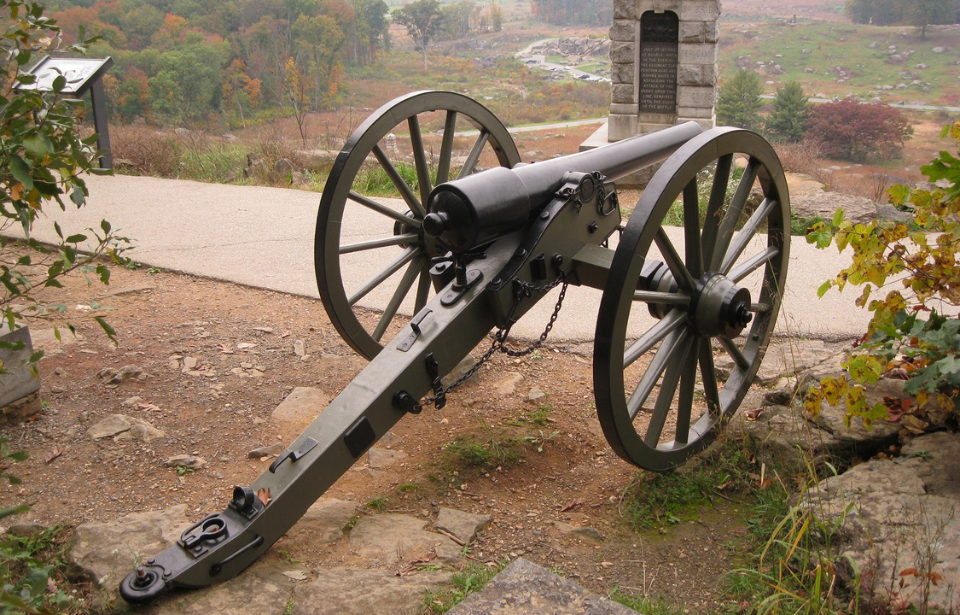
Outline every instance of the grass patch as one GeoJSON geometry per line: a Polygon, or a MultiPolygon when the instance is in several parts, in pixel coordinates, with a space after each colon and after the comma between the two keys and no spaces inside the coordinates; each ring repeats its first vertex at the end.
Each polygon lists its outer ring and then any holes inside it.
{"type": "Polygon", "coordinates": [[[367,503],[365,506],[370,509],[375,510],[382,512],[387,509],[389,500],[384,497],[377,497],[367,503]]]}
{"type": "Polygon", "coordinates": [[[424,596],[422,612],[433,613],[445,613],[461,602],[469,595],[479,590],[503,568],[502,563],[495,568],[473,563],[468,566],[463,570],[453,575],[451,581],[453,588],[435,591],[428,590],[424,596]]]}
{"type": "Polygon", "coordinates": [[[450,461],[455,465],[468,468],[483,468],[501,464],[515,465],[522,460],[520,441],[516,439],[497,440],[491,439],[481,441],[470,437],[465,437],[453,441],[446,445],[444,452],[450,461]]]}
{"type": "Polygon", "coordinates": [[[921,39],[915,28],[887,27],[845,23],[815,23],[792,25],[768,23],[738,29],[736,33],[725,30],[721,37],[724,42],[720,57],[721,75],[731,75],[739,68],[757,69],[756,62],[765,62],[765,68],[760,70],[762,80],[776,82],[764,87],[770,94],[781,84],[794,80],[799,81],[809,94],[824,93],[827,97],[854,95],[866,98],[879,97],[886,102],[910,101],[914,100],[935,104],[953,105],[960,97],[956,90],[957,69],[950,65],[954,57],[947,53],[933,53],[933,48],[953,45],[954,33],[947,28],[930,28],[926,39],[921,39]],[[908,57],[893,58],[889,48],[893,44],[900,53],[911,52],[908,57]],[[895,87],[902,83],[907,87],[882,91],[881,86],[895,87]],[[763,72],[774,65],[779,66],[779,71],[763,72]]]}
{"type": "Polygon", "coordinates": [[[668,603],[663,597],[650,598],[639,595],[635,596],[616,590],[608,597],[612,600],[645,615],[684,615],[690,611],[681,605],[668,603]]]}
{"type": "Polygon", "coordinates": [[[640,471],[624,491],[621,502],[621,515],[628,525],[636,531],[654,528],[664,529],[681,521],[695,518],[698,508],[709,503],[716,494],[743,493],[751,488],[753,480],[752,456],[742,441],[729,440],[703,454],[702,461],[697,468],[651,475],[640,471]]]}

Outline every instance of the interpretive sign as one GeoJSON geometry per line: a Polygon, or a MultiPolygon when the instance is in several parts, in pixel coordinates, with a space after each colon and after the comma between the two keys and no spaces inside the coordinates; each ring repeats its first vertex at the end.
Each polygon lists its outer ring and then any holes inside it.
{"type": "Polygon", "coordinates": [[[639,112],[674,114],[676,110],[678,53],[679,20],[677,14],[670,11],[659,13],[647,11],[641,17],[639,104],[639,112]]]}
{"type": "Polygon", "coordinates": [[[62,94],[80,97],[90,91],[95,129],[98,135],[98,147],[103,153],[100,159],[100,168],[113,169],[113,164],[109,136],[107,116],[102,78],[114,63],[111,57],[100,59],[70,58],[53,58],[48,56],[43,58],[27,72],[35,77],[34,83],[18,83],[15,88],[23,90],[53,91],[56,78],[63,77],[65,82],[61,90],[62,94]]]}

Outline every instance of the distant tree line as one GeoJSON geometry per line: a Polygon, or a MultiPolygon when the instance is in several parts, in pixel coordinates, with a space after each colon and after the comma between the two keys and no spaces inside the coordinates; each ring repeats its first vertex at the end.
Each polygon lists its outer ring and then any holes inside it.
{"type": "Polygon", "coordinates": [[[894,159],[900,156],[904,143],[913,132],[906,117],[899,110],[884,104],[864,104],[850,98],[811,106],[799,82],[789,82],[777,90],[773,103],[773,110],[765,116],[760,113],[763,107],[760,79],[756,72],[741,69],[732,77],[722,83],[719,89],[716,110],[718,124],[736,126],[761,132],[773,140],[783,142],[797,142],[805,140],[815,143],[825,157],[856,162],[868,162],[894,159]]]}
{"type": "Polygon", "coordinates": [[[531,14],[536,18],[551,23],[561,25],[608,25],[612,23],[613,17],[613,3],[609,0],[531,0],[531,14]]]}
{"type": "Polygon", "coordinates": [[[102,36],[92,51],[94,55],[112,55],[117,65],[104,79],[113,114],[126,122],[138,117],[157,124],[203,124],[225,118],[232,123],[242,123],[254,113],[267,108],[288,108],[303,105],[311,111],[336,103],[345,63],[370,64],[389,45],[387,7],[383,0],[121,0],[90,2],[86,0],[51,0],[53,14],[69,43],[83,26],[88,33],[102,36]]]}
{"type": "Polygon", "coordinates": [[[949,24],[957,22],[960,17],[960,4],[955,0],[847,0],[845,6],[846,15],[855,23],[879,25],[913,25],[921,28],[921,34],[925,36],[927,24],[949,24]]]}

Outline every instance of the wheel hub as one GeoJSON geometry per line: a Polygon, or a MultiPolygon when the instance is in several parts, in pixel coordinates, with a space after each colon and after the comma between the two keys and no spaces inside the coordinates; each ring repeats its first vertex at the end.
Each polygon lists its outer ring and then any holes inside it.
{"type": "Polygon", "coordinates": [[[721,335],[730,338],[738,337],[751,321],[753,316],[750,310],[751,298],[749,290],[739,286],[721,273],[709,272],[698,281],[697,286],[691,298],[690,316],[693,327],[698,334],[711,337],[721,335]]]}

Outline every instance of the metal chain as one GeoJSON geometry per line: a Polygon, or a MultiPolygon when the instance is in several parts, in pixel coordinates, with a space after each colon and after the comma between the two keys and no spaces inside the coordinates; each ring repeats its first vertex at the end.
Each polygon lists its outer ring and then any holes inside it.
{"type": "MultiPolygon", "coordinates": [[[[560,271],[557,278],[551,283],[541,286],[535,286],[517,279],[517,291],[514,297],[514,303],[507,317],[507,325],[497,331],[489,348],[470,369],[454,382],[442,390],[444,396],[464,383],[471,377],[498,351],[512,357],[522,357],[530,354],[542,346],[552,329],[559,315],[568,286],[564,273],[560,271]],[[510,331],[515,321],[513,316],[523,298],[531,296],[533,292],[547,292],[560,285],[563,284],[554,310],[544,330],[537,341],[527,348],[522,350],[512,350],[505,345],[510,331]]],[[[439,396],[433,396],[422,399],[421,406],[433,405],[439,396]]]]}

